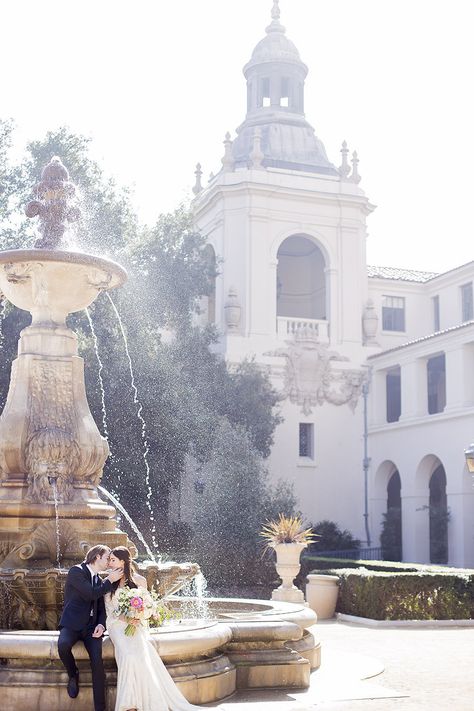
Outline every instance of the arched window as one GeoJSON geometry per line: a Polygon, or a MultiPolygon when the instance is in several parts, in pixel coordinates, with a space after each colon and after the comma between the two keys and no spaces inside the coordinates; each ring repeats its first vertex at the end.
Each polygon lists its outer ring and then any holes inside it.
{"type": "Polygon", "coordinates": [[[277,285],[277,316],[293,318],[325,320],[327,315],[326,302],[325,260],[321,249],[310,239],[302,235],[294,235],[285,239],[278,250],[277,285]]]}
{"type": "Polygon", "coordinates": [[[401,483],[400,476],[397,469],[392,474],[387,485],[387,510],[384,518],[382,538],[381,539],[384,559],[389,560],[398,561],[402,561],[402,536],[401,483]]]}
{"type": "Polygon", "coordinates": [[[429,486],[429,524],[430,546],[430,563],[448,563],[448,527],[449,513],[447,505],[446,484],[446,476],[444,467],[440,464],[434,471],[430,479],[429,486]]]}

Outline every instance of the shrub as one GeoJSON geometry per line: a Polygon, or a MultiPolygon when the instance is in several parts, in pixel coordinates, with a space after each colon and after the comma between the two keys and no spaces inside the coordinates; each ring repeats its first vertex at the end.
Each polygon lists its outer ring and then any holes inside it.
{"type": "Polygon", "coordinates": [[[434,563],[446,563],[448,560],[448,525],[450,518],[450,512],[448,508],[441,506],[436,506],[430,505],[429,510],[430,542],[430,560],[434,563]]]}
{"type": "Polygon", "coordinates": [[[309,546],[309,552],[315,554],[319,551],[344,550],[353,550],[355,554],[360,549],[360,541],[354,538],[352,534],[347,530],[341,530],[338,524],[332,521],[327,520],[323,520],[312,526],[313,533],[317,535],[316,541],[309,546]]]}
{"type": "Polygon", "coordinates": [[[464,572],[454,572],[448,569],[437,572],[420,571],[412,572],[400,572],[370,571],[365,568],[353,569],[335,569],[331,571],[339,576],[340,584],[337,611],[342,613],[379,620],[418,620],[469,619],[473,617],[474,607],[474,571],[464,572]]]}
{"type": "Polygon", "coordinates": [[[401,507],[391,507],[383,515],[381,538],[382,553],[384,560],[395,561],[400,561],[402,556],[402,532],[401,511],[401,507]]]}

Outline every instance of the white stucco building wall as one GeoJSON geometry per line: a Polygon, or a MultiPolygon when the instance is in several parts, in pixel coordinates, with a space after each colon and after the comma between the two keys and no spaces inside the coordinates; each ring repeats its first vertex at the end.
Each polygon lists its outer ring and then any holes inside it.
{"type": "Polygon", "coordinates": [[[293,483],[303,513],[308,520],[332,519],[366,542],[364,520],[363,383],[369,383],[369,525],[372,546],[379,543],[383,513],[387,511],[389,482],[395,472],[399,472],[403,559],[428,562],[430,558],[429,507],[439,495],[450,511],[448,531],[449,564],[474,565],[474,503],[471,480],[465,470],[463,450],[474,437],[474,327],[472,309],[473,262],[441,275],[383,267],[368,267],[366,257],[367,219],[374,208],[359,185],[358,160],[343,143],[341,164],[337,169],[327,158],[323,145],[304,116],[304,81],[307,69],[279,21],[278,2],[274,2],[271,22],[244,69],[248,90],[247,113],[234,141],[226,137],[221,171],[203,189],[198,173],[193,204],[195,221],[220,263],[215,296],[215,322],[221,334],[218,350],[230,364],[252,357],[268,372],[276,389],[285,395],[282,407],[283,422],[277,429],[268,467],[275,480],[281,478],[293,483]],[[387,380],[391,411],[387,422],[387,380]],[[430,372],[430,406],[428,406],[428,368],[430,372]],[[430,412],[434,402],[440,411],[430,412]]]}

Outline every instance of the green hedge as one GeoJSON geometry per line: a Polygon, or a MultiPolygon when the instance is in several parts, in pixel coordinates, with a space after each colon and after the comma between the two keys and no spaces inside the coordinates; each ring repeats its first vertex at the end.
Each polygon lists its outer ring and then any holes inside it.
{"type": "Polygon", "coordinates": [[[438,573],[451,572],[473,574],[474,570],[466,569],[450,568],[446,566],[387,561],[329,558],[328,557],[304,556],[302,559],[302,563],[309,572],[313,569],[320,571],[337,569],[362,568],[375,571],[396,572],[434,572],[438,573]]]}
{"type": "Polygon", "coordinates": [[[469,619],[474,618],[474,571],[464,571],[451,568],[433,570],[433,566],[420,566],[426,570],[411,572],[404,571],[392,572],[370,570],[361,567],[357,569],[351,568],[313,571],[323,573],[331,573],[339,576],[340,586],[337,607],[337,612],[379,620],[428,620],[469,619]]]}

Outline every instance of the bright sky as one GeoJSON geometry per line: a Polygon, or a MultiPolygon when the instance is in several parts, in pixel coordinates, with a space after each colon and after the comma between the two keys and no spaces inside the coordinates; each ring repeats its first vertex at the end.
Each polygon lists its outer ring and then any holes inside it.
{"type": "MultiPolygon", "coordinates": [[[[118,181],[133,185],[140,216],[149,223],[190,195],[195,163],[201,161],[205,176],[219,169],[225,131],[233,133],[245,116],[246,90],[241,70],[270,20],[271,0],[10,0],[0,5],[0,117],[13,117],[18,127],[19,145],[63,124],[92,137],[94,156],[118,181]]],[[[310,70],[306,83],[306,115],[326,147],[330,160],[339,166],[342,139],[359,152],[363,188],[377,209],[369,219],[368,259],[370,263],[433,270],[445,270],[474,258],[474,235],[471,206],[474,191],[473,90],[474,44],[472,32],[474,7],[471,0],[280,0],[281,20],[310,70]]]]}

